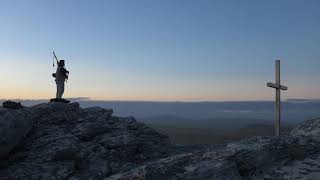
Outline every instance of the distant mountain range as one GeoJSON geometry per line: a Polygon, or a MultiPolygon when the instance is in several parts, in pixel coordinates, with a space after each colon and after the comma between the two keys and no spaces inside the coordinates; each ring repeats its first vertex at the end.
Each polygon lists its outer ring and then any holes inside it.
{"type": "MultiPolygon", "coordinates": [[[[199,120],[202,119],[222,119],[220,118],[229,119],[256,119],[260,121],[264,121],[273,122],[275,105],[273,101],[241,101],[219,102],[160,102],[138,101],[97,101],[89,100],[86,98],[73,98],[70,100],[79,102],[81,106],[85,107],[94,106],[99,106],[107,108],[112,108],[115,110],[115,114],[121,116],[133,116],[139,119],[158,119],[159,116],[166,116],[177,117],[183,119],[199,120]]],[[[320,115],[320,100],[298,99],[291,99],[283,101],[283,122],[290,123],[296,123],[311,118],[316,117],[320,115]]],[[[48,100],[17,100],[22,102],[23,105],[30,106],[44,102],[48,102],[48,100]]],[[[5,100],[0,100],[1,102],[5,100]]]]}
{"type": "MultiPolygon", "coordinates": [[[[198,143],[222,143],[240,139],[246,137],[266,135],[274,135],[274,114],[275,104],[271,101],[245,101],[223,102],[158,102],[136,101],[95,101],[84,98],[74,98],[69,100],[79,102],[82,107],[100,106],[106,108],[113,108],[116,116],[133,116],[139,121],[146,123],[151,127],[164,134],[168,135],[173,143],[191,144],[198,143]]],[[[286,132],[294,125],[303,121],[320,115],[320,100],[295,99],[283,100],[283,108],[282,131],[286,132]]],[[[49,101],[47,100],[16,100],[22,102],[23,105],[29,106],[49,101]]]]}

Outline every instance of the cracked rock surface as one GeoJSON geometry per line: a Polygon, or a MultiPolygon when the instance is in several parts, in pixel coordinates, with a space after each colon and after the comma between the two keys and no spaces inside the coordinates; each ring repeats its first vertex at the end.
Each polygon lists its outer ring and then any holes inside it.
{"type": "Polygon", "coordinates": [[[180,146],[168,144],[168,137],[160,134],[143,124],[138,122],[132,117],[118,117],[112,116],[113,110],[96,107],[81,109],[77,103],[66,104],[58,103],[48,103],[18,110],[12,110],[0,108],[0,179],[61,179],[80,180],[84,179],[127,180],[200,180],[222,179],[230,180],[253,179],[318,179],[320,175],[320,119],[315,118],[302,123],[292,130],[290,135],[278,137],[255,137],[227,144],[213,145],[198,145],[180,146]]]}
{"type": "Polygon", "coordinates": [[[47,104],[42,104],[20,110],[9,110],[3,109],[0,111],[1,135],[1,150],[4,139],[11,139],[11,142],[6,142],[8,147],[0,152],[4,155],[11,151],[9,155],[2,159],[3,164],[0,171],[0,179],[57,179],[80,178],[102,179],[113,174],[129,170],[152,159],[164,157],[167,151],[162,150],[167,144],[168,140],[166,136],[160,134],[141,123],[136,122],[134,118],[130,117],[126,118],[112,117],[112,110],[103,109],[98,107],[83,109],[76,103],[71,104],[53,103],[47,104]],[[6,126],[2,126],[5,122],[10,124],[6,126]],[[24,136],[28,131],[28,135],[24,136]]]}

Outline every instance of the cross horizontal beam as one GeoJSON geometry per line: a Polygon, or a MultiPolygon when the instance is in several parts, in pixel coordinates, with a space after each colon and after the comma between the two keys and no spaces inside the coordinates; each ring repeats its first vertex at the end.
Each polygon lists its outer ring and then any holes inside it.
{"type": "Polygon", "coordinates": [[[280,85],[274,83],[268,82],[267,85],[269,87],[282,90],[288,90],[288,87],[280,85]]]}

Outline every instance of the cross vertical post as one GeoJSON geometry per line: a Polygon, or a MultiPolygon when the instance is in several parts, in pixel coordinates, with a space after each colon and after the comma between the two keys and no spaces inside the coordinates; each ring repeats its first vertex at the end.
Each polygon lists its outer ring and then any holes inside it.
{"type": "MultiPolygon", "coordinates": [[[[275,130],[276,136],[280,136],[280,127],[281,111],[281,98],[280,89],[278,88],[276,88],[276,115],[275,130]]],[[[281,81],[280,83],[280,60],[276,60],[276,84],[279,85],[280,85],[281,81]]]]}
{"type": "Polygon", "coordinates": [[[275,128],[275,134],[276,136],[280,136],[280,132],[281,112],[281,90],[285,90],[289,89],[285,86],[283,86],[281,85],[280,72],[280,60],[276,60],[275,62],[276,76],[276,83],[267,83],[267,86],[273,88],[275,88],[276,92],[276,111],[275,128]]]}

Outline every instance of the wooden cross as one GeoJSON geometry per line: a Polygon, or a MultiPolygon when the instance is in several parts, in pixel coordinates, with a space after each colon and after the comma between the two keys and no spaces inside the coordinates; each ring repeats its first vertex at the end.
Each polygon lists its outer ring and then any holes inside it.
{"type": "Polygon", "coordinates": [[[280,92],[281,90],[285,90],[289,89],[285,86],[282,86],[280,80],[280,60],[276,60],[276,83],[274,83],[268,82],[267,85],[268,87],[275,88],[276,92],[276,112],[275,129],[275,134],[276,136],[280,136],[280,129],[281,111],[281,97],[280,92]]]}

